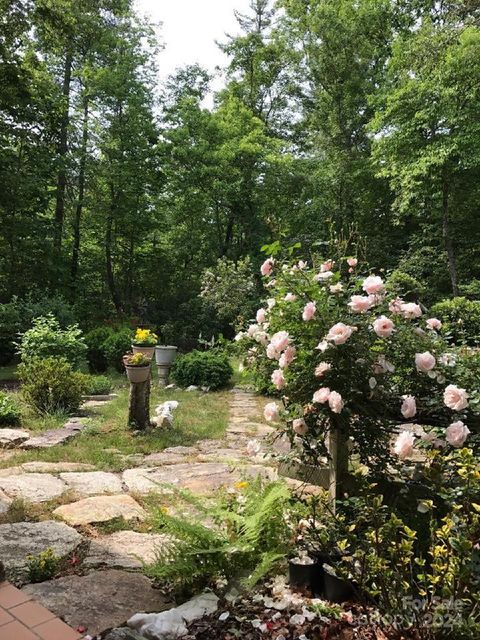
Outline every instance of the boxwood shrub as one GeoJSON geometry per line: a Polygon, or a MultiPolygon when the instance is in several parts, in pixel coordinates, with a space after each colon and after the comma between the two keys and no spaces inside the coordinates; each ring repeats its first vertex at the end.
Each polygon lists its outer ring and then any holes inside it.
{"type": "Polygon", "coordinates": [[[221,352],[213,351],[201,352],[196,350],[177,358],[172,367],[171,376],[174,382],[183,388],[192,385],[209,387],[213,391],[227,386],[232,376],[233,371],[229,361],[228,356],[221,352]]]}
{"type": "Polygon", "coordinates": [[[454,298],[445,300],[436,304],[432,307],[430,315],[438,318],[443,322],[444,326],[442,332],[443,334],[457,344],[466,344],[472,346],[478,346],[480,343],[480,301],[476,300],[470,300],[464,297],[456,297],[454,298]]]}

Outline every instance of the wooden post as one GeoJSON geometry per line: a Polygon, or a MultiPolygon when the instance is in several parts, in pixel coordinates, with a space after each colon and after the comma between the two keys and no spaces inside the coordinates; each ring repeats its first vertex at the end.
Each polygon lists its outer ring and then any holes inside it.
{"type": "Polygon", "coordinates": [[[131,382],[130,385],[129,401],[128,426],[140,430],[147,429],[150,425],[150,390],[151,382],[150,377],[144,382],[137,383],[131,382]]]}

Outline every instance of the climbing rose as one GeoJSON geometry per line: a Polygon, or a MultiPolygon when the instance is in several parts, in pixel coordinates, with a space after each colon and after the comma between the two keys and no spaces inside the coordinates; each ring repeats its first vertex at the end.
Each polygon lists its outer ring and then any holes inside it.
{"type": "Polygon", "coordinates": [[[256,333],[260,330],[260,328],[258,324],[253,324],[248,327],[247,333],[249,337],[254,338],[256,333]]]}
{"type": "Polygon", "coordinates": [[[373,325],[374,330],[376,334],[380,337],[385,338],[390,337],[394,329],[394,325],[392,321],[385,316],[381,316],[376,319],[373,325]]]}
{"type": "Polygon", "coordinates": [[[403,315],[406,319],[413,319],[421,316],[422,312],[421,308],[418,304],[414,303],[402,303],[400,306],[400,310],[403,315]]]}
{"type": "Polygon", "coordinates": [[[321,377],[327,372],[331,369],[331,364],[326,362],[321,361],[317,366],[315,370],[315,376],[317,377],[321,377]]]}
{"type": "Polygon", "coordinates": [[[348,304],[352,311],[359,313],[363,313],[369,310],[374,304],[374,300],[372,296],[353,295],[350,300],[348,304]]]}
{"type": "Polygon", "coordinates": [[[456,385],[451,384],[446,387],[444,391],[444,402],[447,407],[455,411],[460,411],[468,407],[468,395],[465,389],[457,387],[456,385]]]}
{"type": "Polygon", "coordinates": [[[389,302],[389,311],[393,314],[398,314],[402,313],[402,306],[405,304],[402,298],[398,297],[396,297],[396,298],[389,302]]]}
{"type": "Polygon", "coordinates": [[[331,391],[328,398],[328,403],[332,412],[336,413],[340,413],[342,411],[344,404],[341,394],[335,391],[331,391]]]}
{"type": "Polygon", "coordinates": [[[416,408],[416,401],[414,397],[410,395],[406,395],[408,396],[404,396],[403,402],[401,406],[401,412],[404,418],[408,419],[413,418],[416,414],[417,409],[416,408]]]}
{"type": "Polygon", "coordinates": [[[269,276],[272,272],[274,264],[274,262],[273,258],[268,258],[261,266],[261,275],[264,276],[269,276]]]}
{"type": "Polygon", "coordinates": [[[442,327],[442,323],[439,319],[435,318],[431,318],[426,320],[426,324],[428,329],[436,330],[440,330],[442,327]]]}
{"type": "Polygon", "coordinates": [[[326,387],[318,389],[314,394],[313,397],[313,402],[323,404],[327,402],[331,393],[329,388],[327,387],[326,387]]]}
{"type": "Polygon", "coordinates": [[[348,258],[347,259],[347,264],[351,267],[353,268],[357,266],[358,262],[358,259],[354,257],[350,257],[348,258]]]}
{"type": "Polygon", "coordinates": [[[308,430],[307,424],[306,423],[304,419],[300,418],[299,419],[295,419],[292,424],[293,428],[293,429],[297,435],[301,435],[302,436],[306,434],[308,430]]]}
{"type": "Polygon", "coordinates": [[[356,327],[350,326],[340,322],[331,327],[325,339],[331,341],[336,345],[341,345],[345,343],[356,329],[356,327]]]}
{"type": "Polygon", "coordinates": [[[445,435],[447,442],[452,446],[457,448],[462,446],[469,435],[470,431],[466,425],[462,421],[458,421],[449,425],[446,430],[445,435]]]}
{"type": "Polygon", "coordinates": [[[264,323],[266,320],[266,312],[264,308],[262,308],[258,310],[256,314],[256,319],[257,323],[264,323]]]}
{"type": "Polygon", "coordinates": [[[422,353],[417,353],[415,356],[415,363],[418,371],[425,373],[432,370],[435,367],[436,363],[435,357],[429,352],[427,351],[422,353]]]}
{"type": "Polygon", "coordinates": [[[297,298],[297,296],[295,294],[291,293],[287,293],[285,296],[284,300],[288,302],[292,302],[296,300],[297,298]]]}
{"type": "Polygon", "coordinates": [[[275,422],[279,420],[279,411],[278,406],[275,402],[271,402],[271,403],[266,404],[264,408],[264,417],[267,421],[271,422],[275,422]]]}
{"type": "Polygon", "coordinates": [[[279,365],[281,369],[288,367],[289,364],[294,360],[296,355],[296,351],[295,347],[291,346],[288,346],[284,353],[281,356],[279,360],[279,365]]]}
{"type": "Polygon", "coordinates": [[[285,331],[281,331],[274,334],[271,338],[270,343],[276,351],[281,352],[285,350],[289,344],[290,340],[289,334],[285,331]]]}
{"type": "Polygon", "coordinates": [[[280,369],[276,369],[272,374],[271,378],[272,382],[278,390],[280,390],[286,385],[282,370],[280,369]]]}
{"type": "Polygon", "coordinates": [[[415,438],[413,433],[409,431],[402,431],[397,438],[394,447],[394,452],[401,460],[411,455],[413,452],[415,438]]]}
{"type": "Polygon", "coordinates": [[[332,269],[335,263],[333,260],[327,260],[326,262],[322,263],[320,269],[321,273],[331,272],[332,269]]]}
{"type": "Polygon", "coordinates": [[[373,276],[373,275],[366,278],[362,284],[362,288],[368,295],[372,295],[381,293],[384,288],[384,284],[382,279],[378,276],[373,276]]]}
{"type": "Polygon", "coordinates": [[[266,354],[269,359],[274,359],[279,360],[281,356],[281,353],[276,349],[272,343],[270,343],[269,345],[268,343],[266,350],[266,354]]]}
{"type": "Polygon", "coordinates": [[[305,306],[302,315],[302,319],[306,322],[307,322],[313,319],[315,315],[316,311],[316,307],[315,302],[308,302],[305,306]]]}

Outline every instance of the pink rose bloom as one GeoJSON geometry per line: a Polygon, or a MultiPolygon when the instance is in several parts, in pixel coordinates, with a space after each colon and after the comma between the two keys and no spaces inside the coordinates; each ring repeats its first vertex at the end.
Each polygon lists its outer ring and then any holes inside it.
{"type": "Polygon", "coordinates": [[[439,319],[435,318],[431,318],[426,320],[426,324],[428,329],[435,330],[439,331],[442,327],[442,323],[439,319]]]}
{"type": "Polygon", "coordinates": [[[314,394],[313,397],[313,402],[323,404],[327,402],[329,398],[331,392],[329,388],[327,387],[326,387],[318,389],[314,394]]]}
{"type": "Polygon", "coordinates": [[[325,271],[319,273],[314,276],[314,280],[318,282],[326,280],[330,278],[334,275],[333,272],[329,271],[325,271]]]}
{"type": "Polygon", "coordinates": [[[331,410],[335,413],[341,413],[344,406],[344,403],[341,394],[335,391],[331,391],[328,398],[328,403],[331,410]]]}
{"type": "Polygon", "coordinates": [[[341,293],[343,290],[343,285],[342,283],[338,283],[334,285],[331,285],[329,288],[330,292],[335,294],[337,293],[341,293]]]}
{"type": "Polygon", "coordinates": [[[275,422],[279,420],[279,410],[278,406],[274,401],[265,405],[264,412],[264,418],[269,422],[275,422]]]}
{"type": "Polygon", "coordinates": [[[352,311],[359,313],[364,313],[370,309],[374,304],[374,300],[372,296],[353,295],[350,300],[348,304],[352,311]]]}
{"type": "Polygon", "coordinates": [[[446,387],[444,391],[444,402],[447,407],[455,411],[460,411],[468,407],[468,395],[465,389],[457,387],[456,385],[451,384],[446,387]]]}
{"type": "Polygon", "coordinates": [[[413,432],[408,431],[402,431],[398,436],[395,443],[394,448],[395,453],[400,459],[404,459],[410,456],[413,452],[414,444],[415,440],[413,432]]]}
{"type": "Polygon", "coordinates": [[[255,334],[260,330],[260,328],[258,324],[253,324],[248,327],[247,334],[250,338],[254,338],[255,334]]]}
{"type": "Polygon", "coordinates": [[[263,276],[267,276],[271,275],[273,269],[274,263],[274,262],[273,258],[268,258],[261,266],[261,275],[263,276]]]}
{"type": "Polygon", "coordinates": [[[299,419],[295,419],[292,424],[293,428],[293,429],[297,435],[303,436],[304,435],[308,432],[308,428],[306,423],[304,419],[300,418],[299,419]]]}
{"type": "Polygon", "coordinates": [[[402,303],[401,306],[401,312],[406,319],[412,319],[420,317],[422,315],[422,311],[419,305],[415,303],[402,303]]]}
{"type": "Polygon", "coordinates": [[[265,309],[262,308],[258,310],[256,314],[256,319],[257,323],[264,323],[266,320],[266,313],[265,309]]]}
{"type": "Polygon", "coordinates": [[[272,382],[277,389],[279,390],[283,389],[286,383],[281,369],[276,369],[272,374],[271,378],[272,382]]]}
{"type": "Polygon", "coordinates": [[[356,327],[350,326],[340,322],[331,327],[326,337],[327,340],[334,342],[335,345],[340,345],[345,343],[356,329],[356,327]]]}
{"type": "Polygon", "coordinates": [[[282,352],[286,349],[290,342],[290,337],[287,331],[281,331],[274,334],[271,338],[270,344],[274,347],[277,352],[282,352]]]}
{"type": "Polygon", "coordinates": [[[307,322],[313,319],[315,315],[316,311],[316,306],[315,302],[308,302],[305,306],[302,315],[302,319],[306,322],[307,322]]]}
{"type": "Polygon", "coordinates": [[[398,297],[396,297],[396,298],[389,302],[389,309],[390,313],[395,314],[401,314],[403,305],[405,304],[402,298],[398,297]]]}
{"type": "Polygon", "coordinates": [[[377,335],[382,338],[389,338],[394,330],[394,323],[390,319],[385,316],[381,316],[376,319],[373,325],[374,330],[377,335]]]}
{"type": "Polygon", "coordinates": [[[300,260],[297,265],[299,270],[302,270],[306,268],[307,266],[307,262],[300,260]]]}
{"type": "Polygon", "coordinates": [[[416,406],[416,401],[414,397],[410,395],[406,395],[408,396],[404,396],[403,402],[401,406],[401,412],[404,418],[408,419],[413,418],[416,414],[417,409],[416,406]]]}
{"type": "Polygon", "coordinates": [[[276,305],[276,301],[275,298],[269,298],[267,301],[267,305],[269,310],[270,310],[276,305]]]}
{"type": "Polygon", "coordinates": [[[429,352],[427,351],[422,353],[417,353],[415,356],[415,363],[418,371],[426,373],[434,368],[436,364],[436,360],[434,356],[429,352]]]}
{"type": "Polygon", "coordinates": [[[281,369],[288,367],[295,358],[296,356],[296,351],[295,347],[291,346],[288,346],[284,353],[281,356],[279,360],[279,365],[281,369]]]}
{"type": "Polygon", "coordinates": [[[315,370],[315,376],[317,377],[321,377],[330,370],[331,370],[331,364],[326,362],[322,361],[317,366],[315,370]]]}
{"type": "Polygon", "coordinates": [[[331,260],[328,260],[322,264],[321,265],[320,269],[321,273],[330,272],[332,269],[335,263],[331,260]]]}
{"type": "Polygon", "coordinates": [[[449,425],[449,426],[446,430],[445,435],[447,442],[452,446],[457,448],[462,446],[469,435],[470,431],[466,425],[462,421],[458,421],[449,425]]]}
{"type": "Polygon", "coordinates": [[[277,360],[281,357],[281,353],[270,343],[267,347],[266,350],[266,354],[268,358],[273,360],[273,359],[277,360]]]}
{"type": "Polygon", "coordinates": [[[348,258],[347,259],[347,263],[351,268],[355,268],[356,267],[358,263],[358,259],[354,257],[350,257],[348,258]]]}
{"type": "Polygon", "coordinates": [[[292,302],[296,300],[297,298],[297,296],[295,294],[291,293],[287,293],[285,296],[284,300],[288,302],[292,302]]]}
{"type": "Polygon", "coordinates": [[[255,334],[254,338],[256,341],[266,347],[268,344],[268,339],[269,341],[268,334],[264,331],[259,331],[255,334]]]}
{"type": "Polygon", "coordinates": [[[382,279],[378,276],[373,276],[373,275],[366,278],[362,284],[363,290],[369,295],[373,295],[378,294],[382,292],[384,288],[384,283],[382,279]]]}

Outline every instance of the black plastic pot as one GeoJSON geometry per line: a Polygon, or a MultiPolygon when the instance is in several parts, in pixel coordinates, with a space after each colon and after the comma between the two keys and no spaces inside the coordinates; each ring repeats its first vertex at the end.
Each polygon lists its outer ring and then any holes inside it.
{"type": "Polygon", "coordinates": [[[320,587],[323,580],[323,566],[316,561],[310,564],[300,564],[291,560],[289,562],[289,584],[294,587],[305,588],[309,589],[312,593],[316,593],[320,587]]]}
{"type": "Polygon", "coordinates": [[[327,600],[334,603],[342,603],[352,599],[355,594],[352,584],[336,575],[333,568],[327,564],[323,564],[322,567],[323,580],[322,589],[322,596],[327,600]]]}

